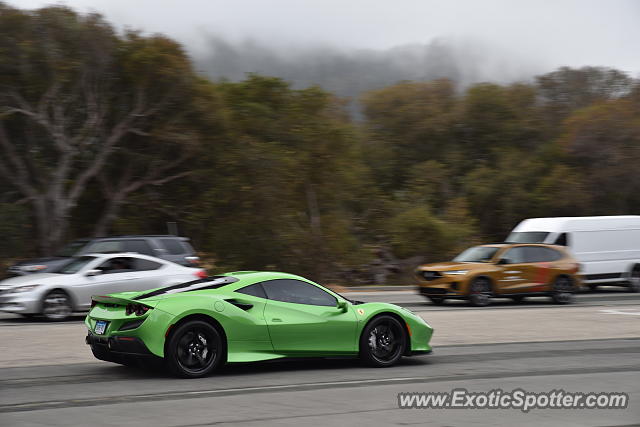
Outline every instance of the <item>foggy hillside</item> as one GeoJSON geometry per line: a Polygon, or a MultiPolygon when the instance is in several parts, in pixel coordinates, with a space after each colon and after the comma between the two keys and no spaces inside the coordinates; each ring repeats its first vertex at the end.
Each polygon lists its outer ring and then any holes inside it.
{"type": "Polygon", "coordinates": [[[507,54],[496,49],[471,41],[463,42],[437,38],[428,44],[408,44],[385,50],[361,49],[341,49],[329,46],[320,46],[300,48],[278,48],[253,40],[236,43],[230,42],[224,38],[208,35],[204,47],[192,53],[198,70],[215,79],[224,78],[233,81],[238,81],[246,77],[247,72],[280,77],[291,82],[295,88],[318,85],[343,97],[356,97],[362,92],[387,86],[403,80],[431,80],[439,78],[450,78],[461,88],[484,80],[499,83],[527,80],[533,76],[550,70],[540,65],[531,63],[512,51],[507,54]]]}

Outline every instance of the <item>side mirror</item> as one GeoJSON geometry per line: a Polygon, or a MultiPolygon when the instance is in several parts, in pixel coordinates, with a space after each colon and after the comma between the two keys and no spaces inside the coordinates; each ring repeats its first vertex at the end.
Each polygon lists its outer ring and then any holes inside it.
{"type": "Polygon", "coordinates": [[[348,309],[348,303],[345,301],[338,301],[337,304],[337,308],[343,312],[346,312],[348,309]]]}
{"type": "Polygon", "coordinates": [[[102,273],[102,270],[96,269],[91,269],[93,270],[88,270],[85,274],[85,276],[90,277],[91,277],[103,274],[102,273]]]}
{"type": "Polygon", "coordinates": [[[507,258],[501,258],[497,263],[499,265],[511,264],[511,260],[507,258]]]}

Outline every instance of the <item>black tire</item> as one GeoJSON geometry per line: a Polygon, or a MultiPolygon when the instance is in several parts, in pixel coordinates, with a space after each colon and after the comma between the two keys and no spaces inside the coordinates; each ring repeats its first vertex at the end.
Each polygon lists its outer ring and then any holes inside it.
{"type": "Polygon", "coordinates": [[[640,266],[636,265],[632,271],[627,285],[630,292],[636,293],[640,292],[640,266]]]}
{"type": "Polygon", "coordinates": [[[489,305],[491,302],[492,291],[491,290],[491,283],[489,279],[484,277],[480,277],[475,279],[474,279],[470,285],[469,295],[468,296],[470,305],[477,307],[483,307],[489,305]]]}
{"type": "Polygon", "coordinates": [[[165,361],[171,371],[176,375],[187,378],[196,378],[205,376],[220,367],[226,361],[226,344],[222,333],[217,328],[202,320],[190,320],[179,326],[173,331],[167,345],[165,353],[165,361]]]}
{"type": "Polygon", "coordinates": [[[573,281],[570,277],[564,276],[560,276],[555,279],[553,284],[551,297],[553,302],[557,304],[570,304],[573,300],[574,286],[573,281]]]}
{"type": "Polygon", "coordinates": [[[598,286],[599,285],[591,283],[593,284],[588,284],[589,289],[592,291],[596,291],[598,287],[598,286]]]}
{"type": "Polygon", "coordinates": [[[48,321],[59,321],[66,320],[72,313],[72,301],[69,295],[65,292],[61,290],[54,290],[45,295],[42,301],[41,308],[42,306],[42,314],[48,321]]]}
{"type": "Polygon", "coordinates": [[[403,326],[395,317],[388,315],[381,315],[371,320],[364,328],[360,338],[359,350],[359,358],[366,364],[373,367],[388,367],[397,363],[404,353],[407,345],[407,338],[405,330],[403,326]]]}
{"type": "Polygon", "coordinates": [[[514,302],[518,304],[524,302],[522,301],[526,298],[524,296],[520,295],[516,295],[511,297],[510,297],[514,302]]]}
{"type": "Polygon", "coordinates": [[[444,297],[434,296],[428,296],[427,298],[435,305],[441,305],[445,302],[445,298],[444,297]]]}

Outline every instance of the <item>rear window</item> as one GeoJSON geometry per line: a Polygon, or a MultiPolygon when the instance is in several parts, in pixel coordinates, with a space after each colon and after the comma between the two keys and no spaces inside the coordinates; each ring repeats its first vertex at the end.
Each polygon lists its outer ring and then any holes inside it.
{"type": "Polygon", "coordinates": [[[191,291],[210,289],[215,289],[238,281],[237,278],[229,276],[214,276],[203,279],[200,279],[184,283],[163,288],[141,295],[135,298],[135,300],[139,300],[162,295],[179,293],[191,291]]]}
{"type": "Polygon", "coordinates": [[[544,243],[546,239],[549,234],[548,232],[539,232],[536,231],[532,232],[513,232],[507,237],[507,242],[512,243],[544,243]]]}
{"type": "Polygon", "coordinates": [[[176,239],[159,239],[160,243],[166,250],[168,254],[174,255],[178,255],[186,253],[185,247],[183,246],[182,242],[176,239]]]}

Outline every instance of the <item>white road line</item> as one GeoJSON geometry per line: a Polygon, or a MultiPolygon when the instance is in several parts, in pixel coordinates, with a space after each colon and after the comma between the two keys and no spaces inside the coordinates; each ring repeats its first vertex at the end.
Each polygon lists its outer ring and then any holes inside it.
{"type": "Polygon", "coordinates": [[[601,313],[606,314],[612,314],[631,315],[640,316],[640,311],[627,311],[630,310],[635,310],[633,309],[609,309],[605,310],[600,310],[601,313]]]}

